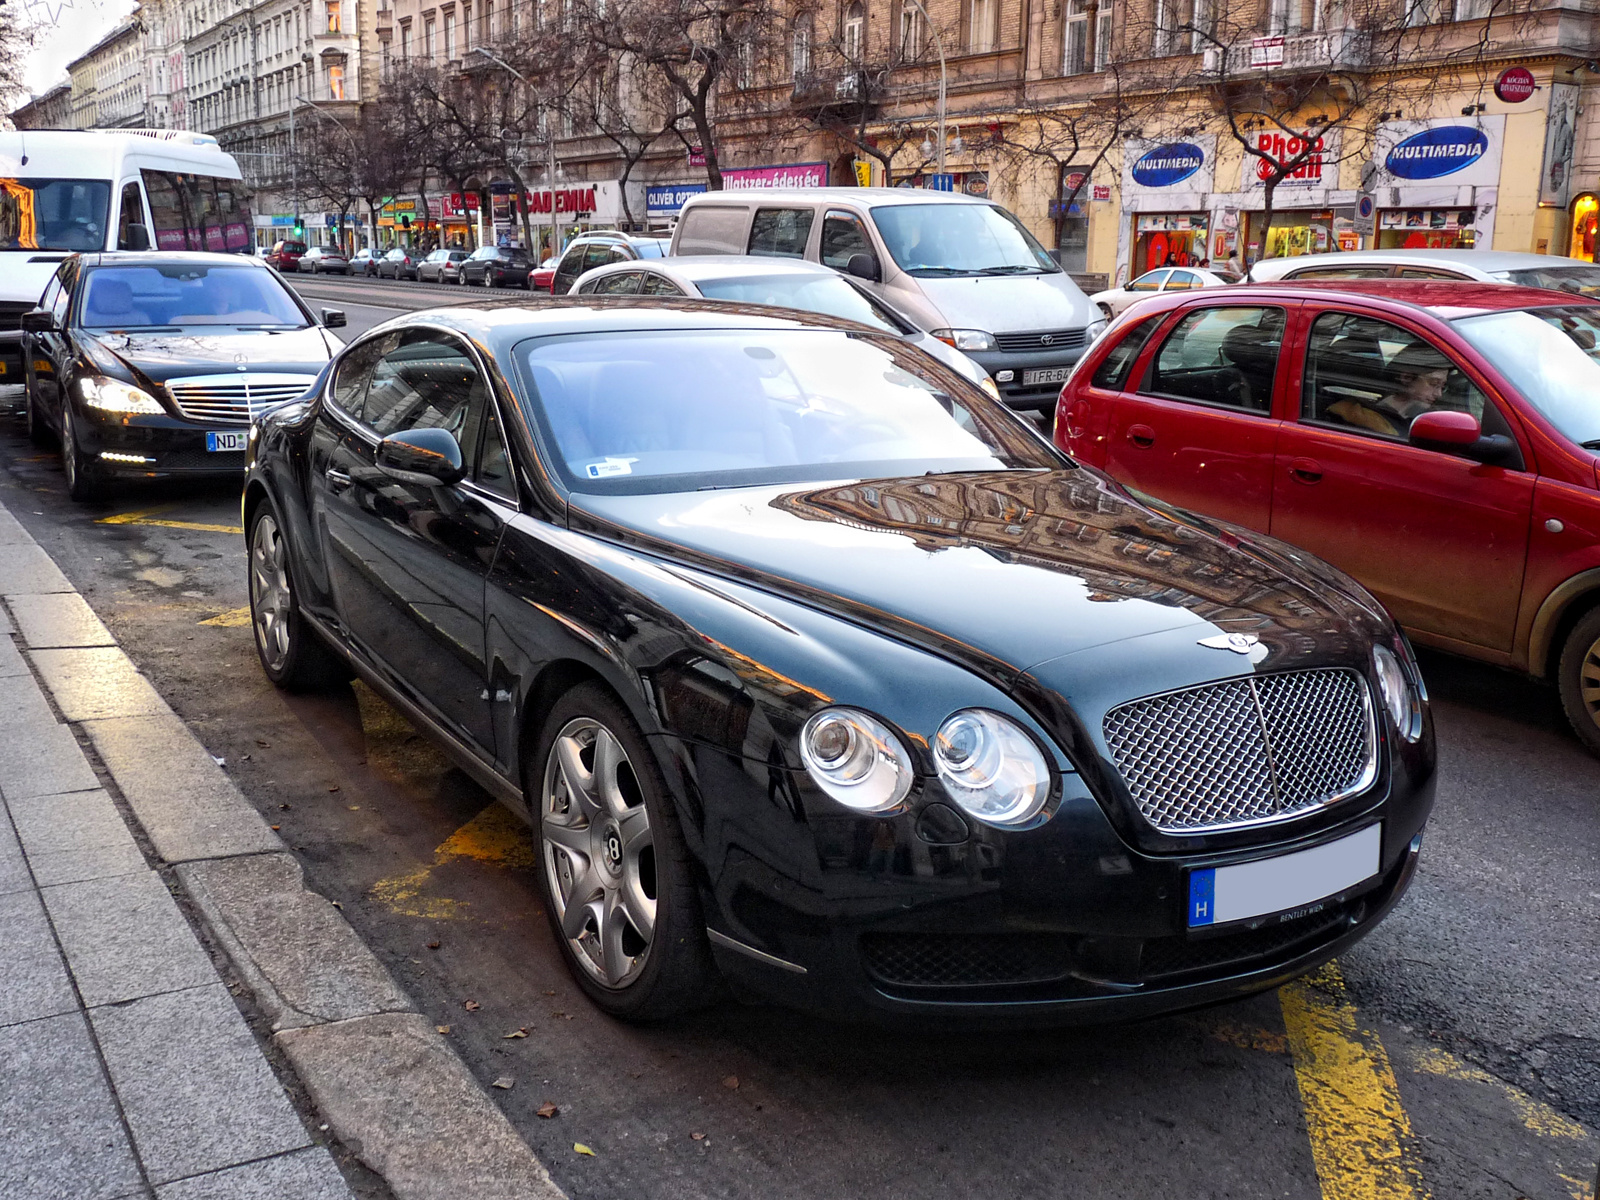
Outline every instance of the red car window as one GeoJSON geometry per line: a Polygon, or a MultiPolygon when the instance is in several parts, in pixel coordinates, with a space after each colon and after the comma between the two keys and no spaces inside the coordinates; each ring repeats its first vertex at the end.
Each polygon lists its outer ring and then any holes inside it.
{"type": "Polygon", "coordinates": [[[1220,306],[1194,309],[1185,316],[1166,337],[1155,359],[1146,390],[1154,394],[1264,413],[1271,411],[1274,380],[1285,327],[1285,311],[1278,307],[1220,306]]]}
{"type": "Polygon", "coordinates": [[[1110,390],[1121,390],[1125,385],[1127,376],[1144,346],[1160,324],[1165,314],[1159,314],[1142,320],[1129,327],[1095,370],[1091,380],[1093,386],[1110,390]]]}

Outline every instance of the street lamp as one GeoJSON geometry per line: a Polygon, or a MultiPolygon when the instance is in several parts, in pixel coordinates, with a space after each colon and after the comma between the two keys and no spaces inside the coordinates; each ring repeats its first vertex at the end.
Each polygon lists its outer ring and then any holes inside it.
{"type": "MultiPolygon", "coordinates": [[[[921,0],[905,0],[921,15],[933,38],[939,60],[940,75],[937,102],[937,174],[946,174],[946,145],[945,126],[947,79],[945,56],[938,32],[921,0]]],[[[928,152],[926,138],[922,150],[925,156],[928,152]]],[[[956,149],[960,152],[959,144],[956,149]]]]}
{"type": "MultiPolygon", "coordinates": [[[[565,176],[555,158],[554,136],[553,131],[546,136],[547,158],[547,178],[551,195],[551,218],[552,234],[551,245],[552,253],[559,251],[559,225],[555,192],[557,181],[565,176]]],[[[532,93],[536,90],[522,73],[483,46],[474,46],[467,53],[479,55],[498,65],[516,78],[532,93]]],[[[528,252],[532,255],[532,247],[527,247],[528,252]]]]}
{"type": "MultiPolygon", "coordinates": [[[[317,102],[306,98],[297,93],[292,93],[290,108],[291,158],[295,152],[293,148],[294,136],[294,117],[298,105],[303,104],[307,106],[318,116],[332,123],[349,141],[353,152],[352,170],[361,158],[361,150],[355,137],[345,125],[331,114],[323,111],[317,102]]],[[[373,226],[368,235],[375,240],[377,232],[375,212],[368,212],[373,221],[373,226]]],[[[296,218],[298,224],[298,197],[297,192],[295,196],[296,218]]]]}

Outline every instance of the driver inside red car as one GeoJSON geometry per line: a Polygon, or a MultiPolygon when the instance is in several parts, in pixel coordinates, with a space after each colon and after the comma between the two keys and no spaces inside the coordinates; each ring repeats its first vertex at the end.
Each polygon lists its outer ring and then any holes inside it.
{"type": "Polygon", "coordinates": [[[1419,341],[1402,349],[1388,365],[1395,382],[1392,390],[1373,404],[1347,397],[1328,406],[1328,415],[1349,424],[1387,436],[1404,437],[1411,421],[1421,413],[1448,406],[1441,404],[1451,369],[1437,351],[1419,341]]]}

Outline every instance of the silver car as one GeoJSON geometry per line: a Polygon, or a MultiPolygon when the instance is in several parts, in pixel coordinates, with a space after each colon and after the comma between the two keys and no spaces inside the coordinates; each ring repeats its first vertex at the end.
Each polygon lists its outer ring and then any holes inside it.
{"type": "Polygon", "coordinates": [[[297,265],[298,273],[310,273],[314,275],[325,273],[333,273],[349,275],[351,270],[349,262],[340,250],[330,247],[312,246],[300,258],[297,265]]]}
{"type": "Polygon", "coordinates": [[[1600,296],[1600,265],[1579,259],[1521,252],[1454,249],[1415,249],[1342,252],[1260,260],[1250,269],[1251,282],[1306,280],[1342,280],[1399,277],[1411,279],[1468,280],[1568,291],[1581,296],[1600,296]]]}
{"type": "Polygon", "coordinates": [[[823,266],[802,261],[729,255],[676,257],[615,263],[590,270],[576,280],[568,295],[639,295],[700,297],[737,303],[770,305],[840,317],[879,327],[905,338],[983,388],[995,399],[1000,399],[999,389],[981,365],[946,342],[929,335],[858,282],[823,266]]]}

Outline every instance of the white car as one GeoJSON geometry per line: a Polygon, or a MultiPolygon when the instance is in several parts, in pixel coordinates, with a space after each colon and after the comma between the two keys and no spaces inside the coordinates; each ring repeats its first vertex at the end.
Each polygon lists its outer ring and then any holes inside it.
{"type": "Polygon", "coordinates": [[[1587,297],[1600,295],[1600,265],[1579,259],[1522,252],[1455,249],[1416,249],[1343,252],[1260,260],[1249,271],[1252,283],[1298,280],[1341,280],[1397,277],[1410,279],[1465,280],[1534,287],[1570,292],[1587,297]]]}
{"type": "Polygon", "coordinates": [[[1240,282],[1240,276],[1207,268],[1187,267],[1162,267],[1147,272],[1120,287],[1099,292],[1089,297],[1108,318],[1114,318],[1132,304],[1159,292],[1221,286],[1240,282]]]}

